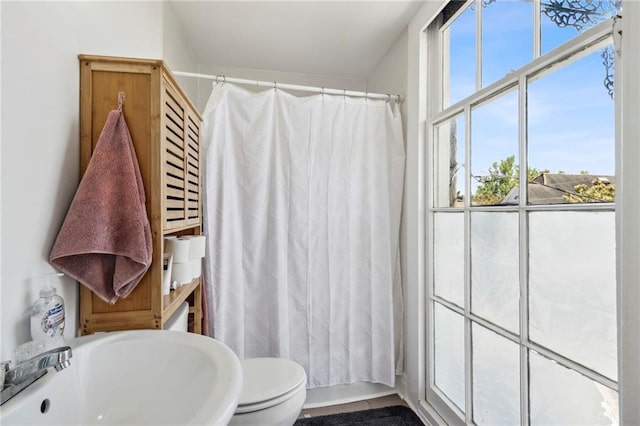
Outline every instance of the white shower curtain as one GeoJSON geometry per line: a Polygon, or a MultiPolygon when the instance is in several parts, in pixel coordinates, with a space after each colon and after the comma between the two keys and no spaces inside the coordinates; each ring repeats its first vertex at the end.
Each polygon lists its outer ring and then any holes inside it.
{"type": "Polygon", "coordinates": [[[401,362],[402,302],[399,269],[399,233],[405,157],[400,116],[388,102],[320,95],[300,98],[274,88],[256,94],[229,84],[215,85],[206,109],[203,136],[205,148],[204,223],[208,244],[205,272],[210,334],[230,346],[240,358],[274,356],[296,360],[306,369],[309,388],[365,381],[394,386],[397,362],[401,362]]]}

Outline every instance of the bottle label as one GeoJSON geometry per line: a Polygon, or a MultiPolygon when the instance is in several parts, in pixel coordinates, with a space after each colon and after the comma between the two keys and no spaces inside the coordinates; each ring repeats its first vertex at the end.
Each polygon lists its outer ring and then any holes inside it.
{"type": "Polygon", "coordinates": [[[57,303],[54,307],[46,312],[42,317],[41,323],[42,331],[47,335],[51,337],[59,337],[61,334],[65,319],[63,304],[57,303]]]}

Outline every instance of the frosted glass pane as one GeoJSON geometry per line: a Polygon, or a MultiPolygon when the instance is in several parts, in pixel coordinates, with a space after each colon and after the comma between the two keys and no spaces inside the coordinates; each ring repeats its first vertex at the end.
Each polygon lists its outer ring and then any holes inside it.
{"type": "Polygon", "coordinates": [[[434,190],[433,201],[434,207],[463,207],[464,203],[465,185],[465,141],[464,116],[457,116],[434,127],[435,136],[433,157],[434,183],[434,190]]]}
{"type": "Polygon", "coordinates": [[[434,370],[435,385],[454,403],[462,410],[465,411],[465,385],[464,362],[464,321],[462,316],[439,304],[434,302],[435,315],[434,322],[434,370]]]}
{"type": "Polygon", "coordinates": [[[576,372],[543,357],[530,350],[530,413],[531,425],[542,425],[546,426],[557,425],[618,425],[618,393],[576,372]]]}
{"type": "Polygon", "coordinates": [[[434,257],[434,294],[460,306],[464,307],[464,213],[435,213],[434,218],[434,245],[433,249],[434,257]]]}
{"type": "Polygon", "coordinates": [[[471,214],[471,257],[472,309],[473,313],[515,333],[519,332],[519,248],[518,213],[497,213],[477,212],[471,214]]]}
{"type": "Polygon", "coordinates": [[[482,425],[514,425],[520,423],[520,386],[519,363],[519,345],[514,343],[479,325],[474,323],[472,331],[473,345],[473,400],[474,408],[473,413],[475,424],[482,425]]]}
{"type": "Polygon", "coordinates": [[[613,212],[536,212],[529,215],[530,252],[529,257],[529,330],[531,340],[599,372],[614,380],[617,379],[615,240],[615,217],[613,212]]]}

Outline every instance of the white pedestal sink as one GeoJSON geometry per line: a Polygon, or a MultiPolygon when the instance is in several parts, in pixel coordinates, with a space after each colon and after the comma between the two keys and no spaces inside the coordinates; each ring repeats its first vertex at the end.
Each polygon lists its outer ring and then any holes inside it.
{"type": "Polygon", "coordinates": [[[242,383],[242,373],[239,360],[227,346],[213,339],[189,333],[169,331],[141,330],[100,334],[73,339],[66,342],[72,349],[71,366],[60,372],[50,371],[42,378],[0,407],[0,424],[5,425],[223,425],[232,417],[240,395],[242,383]]]}

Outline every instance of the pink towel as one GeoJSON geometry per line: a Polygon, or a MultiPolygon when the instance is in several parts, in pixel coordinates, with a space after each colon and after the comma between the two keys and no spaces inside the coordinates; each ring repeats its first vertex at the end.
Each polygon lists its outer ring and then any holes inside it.
{"type": "Polygon", "coordinates": [[[81,181],[50,254],[51,264],[88,287],[105,302],[113,304],[120,298],[127,297],[140,281],[151,264],[152,254],[152,243],[150,226],[145,205],[145,193],[135,152],[124,116],[119,110],[113,110],[109,114],[85,173],[81,181]]]}

